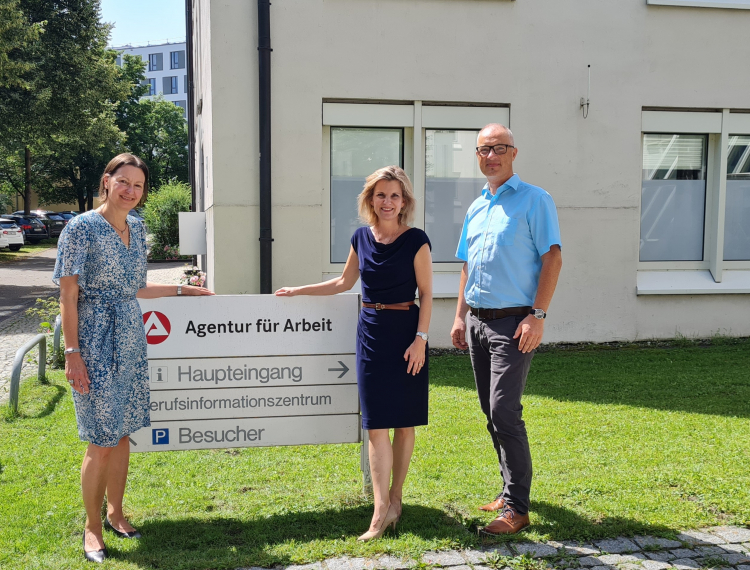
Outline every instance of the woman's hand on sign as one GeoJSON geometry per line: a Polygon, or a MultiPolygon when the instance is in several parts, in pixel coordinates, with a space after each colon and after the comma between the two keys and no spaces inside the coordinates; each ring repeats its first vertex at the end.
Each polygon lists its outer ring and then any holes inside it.
{"type": "Polygon", "coordinates": [[[183,285],[182,288],[182,295],[195,296],[215,295],[216,294],[206,288],[202,287],[191,286],[183,285]]]}
{"type": "Polygon", "coordinates": [[[295,296],[297,293],[298,288],[294,287],[283,287],[279,289],[275,292],[276,297],[277,296],[295,296]]]}

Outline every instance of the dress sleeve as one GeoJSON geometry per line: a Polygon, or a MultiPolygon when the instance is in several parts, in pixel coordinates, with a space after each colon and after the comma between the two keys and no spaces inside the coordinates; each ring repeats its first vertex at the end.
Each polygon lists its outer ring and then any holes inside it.
{"type": "Polygon", "coordinates": [[[352,236],[351,240],[351,244],[355,252],[355,253],[359,254],[358,249],[359,241],[361,234],[361,228],[358,228],[354,233],[352,236]]]}
{"type": "Polygon", "coordinates": [[[415,256],[424,244],[428,244],[430,251],[432,250],[431,242],[428,236],[423,230],[419,229],[413,233],[417,234],[416,235],[413,241],[414,249],[414,254],[415,256]]]}
{"type": "Polygon", "coordinates": [[[60,278],[75,275],[79,275],[79,287],[85,284],[86,274],[85,275],[89,246],[89,238],[85,221],[73,219],[67,224],[59,237],[56,263],[52,281],[58,286],[60,278]]]}

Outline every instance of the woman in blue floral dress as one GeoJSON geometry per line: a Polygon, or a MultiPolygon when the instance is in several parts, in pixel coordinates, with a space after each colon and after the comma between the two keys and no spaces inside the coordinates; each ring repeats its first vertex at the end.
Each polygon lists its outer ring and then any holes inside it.
{"type": "Polygon", "coordinates": [[[102,206],[71,219],[59,238],[57,260],[53,279],[60,287],[60,304],[65,345],[66,376],[72,387],[80,439],[89,442],[81,469],[82,494],[87,516],[83,538],[84,557],[95,562],[102,562],[107,556],[102,534],[101,506],[106,492],[107,502],[106,526],[121,538],[139,538],[140,534],[124,518],[122,506],[129,462],[129,435],[150,424],[147,347],[140,307],[136,298],[153,298],[176,295],[208,295],[213,294],[205,288],[147,283],[145,229],[143,223],[127,214],[146,199],[149,174],[146,164],[133,154],[120,154],[109,162],[101,179],[99,193],[102,206]]]}

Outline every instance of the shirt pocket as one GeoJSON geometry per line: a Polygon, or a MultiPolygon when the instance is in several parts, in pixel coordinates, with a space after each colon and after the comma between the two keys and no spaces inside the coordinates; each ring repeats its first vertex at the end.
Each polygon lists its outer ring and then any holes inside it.
{"type": "Polygon", "coordinates": [[[519,223],[519,219],[506,216],[501,216],[492,221],[492,231],[495,236],[495,243],[499,246],[513,246],[519,223]]]}

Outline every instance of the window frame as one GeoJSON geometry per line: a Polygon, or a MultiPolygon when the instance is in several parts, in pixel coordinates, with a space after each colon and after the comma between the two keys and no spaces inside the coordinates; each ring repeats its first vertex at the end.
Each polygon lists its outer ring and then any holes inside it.
{"type": "MultiPolygon", "coordinates": [[[[479,130],[488,123],[497,122],[510,126],[510,104],[495,104],[407,101],[377,103],[370,101],[340,103],[324,101],[322,117],[322,158],[323,206],[322,250],[324,254],[322,265],[323,279],[340,275],[345,263],[330,263],[331,127],[392,128],[403,128],[404,170],[412,181],[415,198],[418,204],[412,225],[423,230],[425,226],[425,185],[426,181],[425,142],[427,129],[462,130],[479,130]]],[[[433,263],[433,297],[457,298],[462,261],[433,263]]]]}
{"type": "Polygon", "coordinates": [[[170,76],[170,95],[179,94],[179,85],[178,76],[170,76]]]}
{"type": "Polygon", "coordinates": [[[158,66],[158,53],[150,53],[152,54],[148,54],[148,71],[151,72],[155,71],[159,71],[158,66]]]}
{"type": "Polygon", "coordinates": [[[724,9],[750,9],[750,0],[645,0],[648,5],[669,6],[707,8],[724,9]]]}
{"type": "MultiPolygon", "coordinates": [[[[724,261],[724,246],[728,145],[730,135],[750,135],[750,114],[731,111],[726,108],[713,111],[695,111],[643,110],[641,130],[641,161],[639,167],[643,169],[643,142],[645,134],[691,134],[708,135],[706,188],[703,236],[704,250],[703,261],[637,261],[639,282],[654,282],[645,272],[674,272],[674,279],[662,279],[665,288],[661,291],[657,286],[639,287],[638,294],[678,293],[691,294],[711,291],[704,286],[699,292],[693,284],[681,289],[680,280],[683,276],[686,284],[692,278],[678,270],[708,273],[716,286],[715,293],[727,292],[726,288],[720,287],[725,271],[750,270],[750,261],[724,261]]],[[[642,195],[638,203],[639,237],[641,219],[642,195]]]]}
{"type": "Polygon", "coordinates": [[[148,96],[154,96],[157,94],[156,87],[156,78],[149,78],[147,79],[149,86],[149,91],[148,96]]]}

